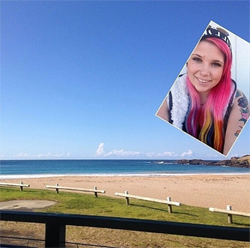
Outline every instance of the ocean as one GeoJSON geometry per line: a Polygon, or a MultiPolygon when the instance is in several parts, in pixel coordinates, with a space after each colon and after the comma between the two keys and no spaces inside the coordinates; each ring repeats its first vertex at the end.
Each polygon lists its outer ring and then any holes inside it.
{"type": "Polygon", "coordinates": [[[241,168],[222,166],[192,165],[186,165],[178,164],[173,160],[162,161],[156,160],[0,160],[0,179],[30,178],[39,177],[70,176],[157,176],[180,175],[207,174],[246,174],[250,173],[250,170],[246,168],[241,168]]]}

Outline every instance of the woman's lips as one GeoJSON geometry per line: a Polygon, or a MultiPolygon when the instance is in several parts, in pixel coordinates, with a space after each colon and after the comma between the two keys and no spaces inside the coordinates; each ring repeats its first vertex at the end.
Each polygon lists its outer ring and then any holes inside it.
{"type": "Polygon", "coordinates": [[[201,79],[197,77],[196,78],[199,82],[203,84],[207,84],[211,82],[211,80],[207,80],[201,79]]]}

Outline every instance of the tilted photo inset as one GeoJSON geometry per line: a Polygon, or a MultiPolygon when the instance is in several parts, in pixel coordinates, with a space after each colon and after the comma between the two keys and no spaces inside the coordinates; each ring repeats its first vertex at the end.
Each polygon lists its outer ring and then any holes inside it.
{"type": "Polygon", "coordinates": [[[244,40],[212,21],[211,21],[206,28],[204,32],[187,60],[184,66],[156,113],[156,116],[169,123],[175,127],[216,151],[225,156],[229,153],[246,124],[249,119],[250,111],[249,100],[250,64],[250,43],[244,40]]]}

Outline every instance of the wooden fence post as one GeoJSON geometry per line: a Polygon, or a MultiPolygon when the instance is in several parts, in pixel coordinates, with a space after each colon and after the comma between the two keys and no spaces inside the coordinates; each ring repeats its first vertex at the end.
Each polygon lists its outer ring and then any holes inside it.
{"type": "MultiPolygon", "coordinates": [[[[228,214],[228,223],[232,224],[233,219],[232,218],[232,214],[228,214]]],[[[229,205],[227,205],[227,210],[232,210],[232,207],[229,205]]]]}
{"type": "MultiPolygon", "coordinates": [[[[129,197],[126,197],[126,204],[129,205],[129,197]]],[[[125,191],[125,194],[128,195],[128,191],[125,191]]]]}
{"type": "MultiPolygon", "coordinates": [[[[170,204],[168,204],[168,212],[171,213],[172,213],[172,205],[170,204]]],[[[167,201],[171,202],[171,197],[167,197],[167,201]]]]}

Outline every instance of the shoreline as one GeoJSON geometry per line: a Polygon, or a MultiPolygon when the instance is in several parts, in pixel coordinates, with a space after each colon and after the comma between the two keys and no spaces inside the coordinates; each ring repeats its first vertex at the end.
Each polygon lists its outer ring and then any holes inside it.
{"type": "Polygon", "coordinates": [[[219,173],[168,173],[144,173],[146,174],[140,173],[129,173],[125,174],[125,173],[120,174],[122,173],[92,174],[38,174],[30,175],[32,174],[26,175],[25,174],[19,175],[1,175],[0,173],[0,182],[1,180],[24,179],[41,178],[62,177],[170,177],[174,176],[178,177],[193,176],[232,176],[249,175],[250,177],[250,172],[239,173],[237,172],[231,172],[229,173],[221,172],[219,173]]]}
{"type": "MultiPolygon", "coordinates": [[[[33,178],[3,179],[0,180],[1,182],[18,183],[21,181],[25,184],[29,184],[31,189],[36,189],[51,190],[46,188],[46,185],[54,185],[59,184],[60,186],[90,189],[96,187],[101,190],[105,190],[106,194],[100,194],[107,196],[116,198],[115,193],[123,193],[127,191],[131,194],[146,197],[159,199],[163,200],[170,196],[173,201],[177,201],[187,205],[207,208],[212,207],[226,209],[227,205],[231,205],[234,211],[250,212],[250,174],[237,174],[214,174],[176,175],[172,174],[168,176],[128,176],[124,175],[118,176],[112,176],[108,175],[104,176],[85,176],[78,175],[76,176],[57,176],[33,178]]],[[[24,191],[29,189],[25,188],[24,191]]]]}

